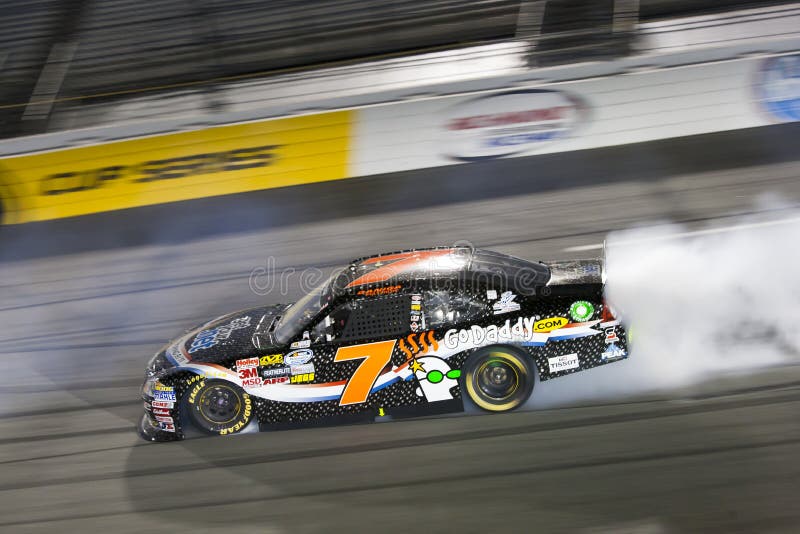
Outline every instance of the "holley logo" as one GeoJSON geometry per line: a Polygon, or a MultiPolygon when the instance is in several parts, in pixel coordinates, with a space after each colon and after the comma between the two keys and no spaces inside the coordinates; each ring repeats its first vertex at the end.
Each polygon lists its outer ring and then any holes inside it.
{"type": "Polygon", "coordinates": [[[483,96],[455,105],[446,111],[442,124],[445,155],[451,159],[467,162],[533,153],[544,145],[570,136],[577,125],[585,121],[587,106],[577,97],[560,91],[540,90],[523,90],[483,96]]]}

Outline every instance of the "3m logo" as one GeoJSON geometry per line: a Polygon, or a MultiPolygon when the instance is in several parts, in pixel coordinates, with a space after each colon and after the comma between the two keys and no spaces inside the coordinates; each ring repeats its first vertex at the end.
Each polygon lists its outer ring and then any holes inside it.
{"type": "Polygon", "coordinates": [[[542,333],[551,331],[566,326],[569,322],[567,318],[563,317],[557,317],[551,318],[543,319],[539,321],[535,322],[533,328],[534,332],[542,333]]]}
{"type": "Polygon", "coordinates": [[[238,373],[239,378],[242,380],[250,379],[258,377],[257,368],[253,367],[251,368],[247,368],[239,370],[238,373]]]}

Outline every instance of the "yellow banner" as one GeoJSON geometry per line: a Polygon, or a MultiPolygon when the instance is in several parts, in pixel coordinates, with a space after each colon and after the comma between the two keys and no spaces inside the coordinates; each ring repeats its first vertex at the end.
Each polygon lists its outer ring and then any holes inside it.
{"type": "Polygon", "coordinates": [[[168,134],[25,156],[0,159],[0,196],[3,202],[3,224],[12,224],[61,218],[134,207],[308,183],[346,178],[351,122],[351,111],[339,111],[329,113],[217,127],[197,131],[168,134]]]}

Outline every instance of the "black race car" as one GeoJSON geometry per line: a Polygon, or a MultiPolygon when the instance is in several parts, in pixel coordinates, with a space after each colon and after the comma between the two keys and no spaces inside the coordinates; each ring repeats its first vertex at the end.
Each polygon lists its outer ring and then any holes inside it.
{"type": "Polygon", "coordinates": [[[223,435],[314,424],[377,420],[464,410],[465,397],[484,411],[502,412],[517,408],[530,397],[537,378],[544,381],[628,357],[625,331],[603,299],[604,268],[602,259],[540,263],[485,250],[458,247],[411,250],[357,259],[295,303],[244,310],[215,319],[164,347],[149,362],[142,391],[145,411],[139,431],[146,440],[165,441],[205,434],[223,435]]]}

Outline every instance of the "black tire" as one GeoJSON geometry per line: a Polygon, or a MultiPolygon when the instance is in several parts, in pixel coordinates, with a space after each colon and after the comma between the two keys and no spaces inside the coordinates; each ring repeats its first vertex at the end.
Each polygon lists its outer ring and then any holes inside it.
{"type": "Polygon", "coordinates": [[[225,435],[240,432],[249,424],[253,414],[252,398],[237,385],[221,380],[211,380],[201,379],[192,382],[185,395],[185,404],[190,420],[195,427],[205,433],[210,434],[225,435]]]}
{"type": "Polygon", "coordinates": [[[503,412],[516,409],[527,401],[534,388],[536,372],[529,355],[516,347],[499,345],[481,348],[471,355],[464,364],[462,376],[462,391],[481,409],[492,412],[503,412]]]}

